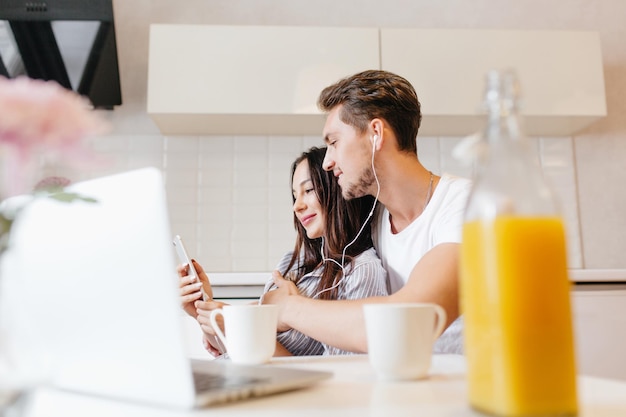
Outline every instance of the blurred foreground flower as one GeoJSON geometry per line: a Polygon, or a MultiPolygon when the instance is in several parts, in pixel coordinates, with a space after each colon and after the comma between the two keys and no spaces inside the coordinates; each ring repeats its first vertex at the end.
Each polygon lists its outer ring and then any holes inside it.
{"type": "MultiPolygon", "coordinates": [[[[109,126],[92,108],[88,100],[52,81],[35,80],[25,77],[10,79],[0,76],[0,200],[21,194],[34,192],[46,194],[63,201],[72,201],[80,196],[69,196],[62,193],[65,184],[35,183],[34,173],[42,164],[41,158],[66,166],[79,167],[94,162],[93,154],[84,146],[84,139],[104,133],[108,130],[109,126]]],[[[6,204],[0,207],[0,255],[4,247],[12,224],[17,212],[14,205],[8,208],[6,204]]]]}
{"type": "Polygon", "coordinates": [[[56,82],[36,80],[25,77],[9,79],[0,76],[0,151],[3,155],[2,168],[3,172],[2,197],[7,197],[32,190],[32,184],[26,184],[28,172],[34,155],[43,154],[48,158],[57,159],[69,165],[79,164],[91,155],[83,145],[83,139],[103,133],[108,130],[108,124],[93,111],[88,100],[77,94],[60,86],[56,82]]]}
{"type": "MultiPolygon", "coordinates": [[[[63,88],[55,82],[35,80],[24,77],[9,79],[0,76],[0,272],[4,273],[7,257],[5,251],[9,245],[11,229],[19,213],[32,199],[42,196],[65,202],[94,200],[63,190],[70,180],[57,176],[47,177],[37,182],[34,174],[47,162],[78,168],[98,161],[82,142],[85,138],[103,133],[108,129],[108,125],[94,112],[86,99],[71,91],[63,88]]],[[[16,319],[24,315],[9,313],[28,300],[18,291],[9,291],[10,287],[5,285],[14,275],[7,274],[4,278],[0,275],[0,364],[0,416],[19,412],[19,399],[35,385],[45,380],[45,366],[37,352],[38,343],[30,343],[34,338],[29,338],[33,323],[16,319]],[[14,304],[6,304],[11,299],[14,304]]]]}

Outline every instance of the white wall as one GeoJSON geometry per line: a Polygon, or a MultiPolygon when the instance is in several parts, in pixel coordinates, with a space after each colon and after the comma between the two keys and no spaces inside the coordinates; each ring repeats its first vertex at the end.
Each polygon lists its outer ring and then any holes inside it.
{"type": "MultiPolygon", "coordinates": [[[[105,170],[83,173],[76,179],[147,165],[160,166],[166,174],[173,230],[186,237],[190,251],[213,271],[250,271],[271,269],[282,252],[290,248],[293,235],[290,211],[289,163],[300,151],[313,144],[321,144],[317,137],[162,137],[146,114],[148,23],[181,23],[392,27],[598,30],[601,34],[609,115],[574,137],[537,139],[544,166],[556,186],[566,209],[570,247],[570,266],[590,268],[626,268],[626,240],[622,236],[626,228],[626,194],[622,191],[626,178],[626,116],[626,51],[622,43],[626,36],[626,3],[621,0],[571,1],[512,0],[505,2],[494,0],[459,1],[391,0],[383,3],[373,0],[316,1],[268,0],[261,2],[254,0],[188,0],[182,3],[165,0],[114,0],[114,6],[124,105],[106,114],[116,126],[111,136],[94,141],[96,148],[114,157],[114,164],[105,170]]],[[[457,166],[449,155],[456,138],[418,138],[421,161],[435,172],[465,173],[465,168],[457,166]]]]}
{"type": "MultiPolygon", "coordinates": [[[[323,145],[321,137],[249,136],[242,137],[192,136],[164,137],[157,135],[111,135],[93,140],[93,148],[108,160],[108,164],[85,171],[62,173],[75,181],[147,166],[156,166],[164,171],[167,190],[172,232],[183,236],[189,251],[210,271],[217,272],[271,271],[285,251],[292,249],[294,238],[291,204],[290,166],[293,160],[304,150],[310,147],[323,145]]],[[[569,261],[571,267],[581,267],[581,258],[572,138],[532,138],[539,152],[544,170],[551,180],[560,196],[568,225],[569,261]]],[[[446,172],[471,178],[471,168],[461,164],[451,156],[451,150],[461,138],[422,137],[418,139],[418,151],[423,164],[437,174],[446,172]]]]}

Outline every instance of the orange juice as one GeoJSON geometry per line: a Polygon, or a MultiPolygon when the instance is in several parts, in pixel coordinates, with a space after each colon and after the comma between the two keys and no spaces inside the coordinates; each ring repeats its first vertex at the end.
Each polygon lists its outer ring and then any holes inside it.
{"type": "Polygon", "coordinates": [[[469,395],[471,405],[476,409],[500,416],[532,416],[573,415],[577,414],[576,377],[570,302],[570,285],[567,273],[565,235],[562,220],[557,217],[522,217],[505,215],[489,221],[471,221],[464,224],[461,254],[461,305],[465,326],[465,350],[468,363],[469,395]]]}

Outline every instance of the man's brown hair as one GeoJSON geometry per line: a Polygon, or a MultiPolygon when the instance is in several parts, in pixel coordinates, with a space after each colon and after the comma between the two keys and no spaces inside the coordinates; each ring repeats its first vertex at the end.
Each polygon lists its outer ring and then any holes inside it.
{"type": "Polygon", "coordinates": [[[323,111],[328,112],[339,105],[343,105],[339,117],[345,123],[355,128],[361,133],[365,132],[370,121],[375,118],[384,119],[397,137],[398,146],[400,150],[417,154],[416,143],[417,134],[421,123],[421,106],[414,88],[405,78],[387,71],[377,70],[367,70],[345,78],[325,88],[320,94],[318,101],[318,107],[323,111]]]}

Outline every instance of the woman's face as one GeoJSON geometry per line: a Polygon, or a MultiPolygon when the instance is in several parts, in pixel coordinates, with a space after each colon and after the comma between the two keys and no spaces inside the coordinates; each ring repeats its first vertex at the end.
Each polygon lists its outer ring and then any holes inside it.
{"type": "Polygon", "coordinates": [[[313,239],[321,237],[324,233],[325,217],[313,186],[310,176],[308,161],[303,159],[296,167],[293,177],[292,189],[294,200],[293,210],[296,216],[305,229],[307,234],[308,238],[313,239]]]}

